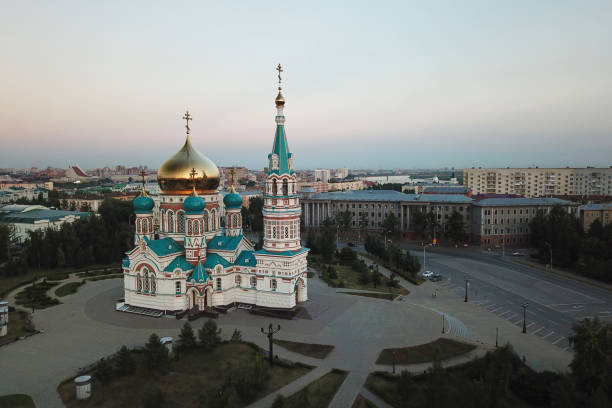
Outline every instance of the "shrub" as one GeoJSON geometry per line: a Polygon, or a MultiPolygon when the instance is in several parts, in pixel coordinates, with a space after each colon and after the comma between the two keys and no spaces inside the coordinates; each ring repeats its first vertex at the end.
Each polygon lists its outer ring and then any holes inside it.
{"type": "Polygon", "coordinates": [[[154,332],[149,338],[149,339],[145,346],[145,352],[147,356],[147,364],[150,369],[157,370],[164,372],[168,369],[170,358],[169,360],[169,356],[168,351],[165,345],[161,344],[160,339],[154,332]]]}
{"type": "Polygon", "coordinates": [[[234,331],[231,337],[230,341],[233,342],[241,342],[242,340],[242,335],[240,330],[236,329],[234,329],[234,331]]]}
{"type": "Polygon", "coordinates": [[[108,384],[111,379],[113,375],[113,370],[111,365],[106,358],[102,358],[96,365],[94,376],[99,381],[104,385],[108,384]]]}

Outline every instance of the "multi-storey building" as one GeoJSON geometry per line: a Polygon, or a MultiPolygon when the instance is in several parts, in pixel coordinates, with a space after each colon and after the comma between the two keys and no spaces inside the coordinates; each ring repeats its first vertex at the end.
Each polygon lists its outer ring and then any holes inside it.
{"type": "Polygon", "coordinates": [[[590,204],[584,205],[580,207],[580,220],[583,227],[585,231],[588,231],[592,223],[598,218],[604,226],[610,224],[612,221],[612,203],[604,203],[602,204],[590,204]]]}
{"type": "Polygon", "coordinates": [[[473,194],[516,194],[527,197],[566,196],[612,196],[612,168],[542,168],[534,167],[532,168],[476,168],[464,169],[464,185],[470,189],[473,194]]]}
{"type": "Polygon", "coordinates": [[[329,181],[330,177],[330,170],[328,169],[316,169],[314,172],[314,177],[315,181],[320,181],[326,183],[329,181]]]}
{"type": "Polygon", "coordinates": [[[471,237],[473,242],[483,247],[508,246],[524,246],[529,243],[530,223],[539,211],[547,213],[556,205],[561,205],[569,213],[576,217],[579,215],[577,203],[556,198],[521,198],[486,198],[472,203],[472,214],[470,226],[471,237]]]}

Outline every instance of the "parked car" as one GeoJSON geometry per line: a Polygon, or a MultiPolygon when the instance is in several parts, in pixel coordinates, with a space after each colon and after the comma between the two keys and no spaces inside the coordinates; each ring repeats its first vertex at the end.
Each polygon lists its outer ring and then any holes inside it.
{"type": "Polygon", "coordinates": [[[433,273],[429,279],[434,282],[441,281],[442,279],[442,278],[441,274],[437,273],[433,273]]]}
{"type": "Polygon", "coordinates": [[[353,242],[349,242],[346,244],[350,247],[355,247],[355,244],[353,242]]]}
{"type": "Polygon", "coordinates": [[[516,251],[512,253],[512,256],[523,256],[523,253],[519,252],[520,251],[516,251]]]}
{"type": "Polygon", "coordinates": [[[431,271],[428,270],[421,273],[421,275],[422,277],[427,279],[431,277],[434,273],[431,271]]]}

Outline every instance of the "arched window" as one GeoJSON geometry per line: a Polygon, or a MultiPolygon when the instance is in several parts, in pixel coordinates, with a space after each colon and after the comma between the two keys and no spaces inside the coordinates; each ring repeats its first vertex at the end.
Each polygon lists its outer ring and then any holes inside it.
{"type": "Polygon", "coordinates": [[[168,211],[167,218],[168,225],[167,230],[169,232],[174,232],[174,214],[172,211],[168,211]]]}
{"type": "Polygon", "coordinates": [[[272,279],[270,282],[270,286],[273,291],[275,291],[277,288],[277,283],[276,279],[272,279]]]}
{"type": "Polygon", "coordinates": [[[179,211],[178,213],[177,211],[178,225],[178,232],[180,232],[184,233],[185,231],[185,218],[184,213],[183,211],[179,211]]]}
{"type": "Polygon", "coordinates": [[[189,235],[193,234],[193,221],[191,220],[187,220],[187,232],[189,235]]]}
{"type": "Polygon", "coordinates": [[[236,284],[237,286],[241,286],[241,275],[236,275],[236,284]]]}
{"type": "Polygon", "coordinates": [[[285,227],[285,238],[289,238],[289,228],[287,227],[285,227]]]}
{"type": "Polygon", "coordinates": [[[165,211],[163,208],[161,211],[160,229],[163,231],[166,229],[166,220],[165,211]]]}
{"type": "Polygon", "coordinates": [[[208,212],[206,211],[205,210],[203,218],[204,226],[204,232],[208,232],[209,230],[209,223],[208,212]]]}
{"type": "Polygon", "coordinates": [[[151,274],[151,279],[150,277],[151,283],[151,294],[155,294],[156,292],[156,282],[155,275],[153,274],[151,274]]]}
{"type": "Polygon", "coordinates": [[[151,218],[150,217],[148,222],[149,228],[148,230],[151,234],[153,231],[153,219],[151,218]]]}
{"type": "Polygon", "coordinates": [[[214,231],[217,229],[216,215],[216,211],[214,210],[212,210],[210,216],[210,228],[213,232],[214,231]]]}
{"type": "Polygon", "coordinates": [[[256,276],[255,278],[254,276],[250,278],[251,287],[254,288],[256,288],[256,285],[257,281],[256,276]]]}
{"type": "Polygon", "coordinates": [[[143,268],[144,272],[144,293],[149,293],[150,287],[149,276],[149,272],[147,268],[143,268]]]}
{"type": "Polygon", "coordinates": [[[277,227],[273,227],[272,230],[272,237],[275,238],[277,237],[276,228],[277,227]]]}
{"type": "Polygon", "coordinates": [[[287,179],[284,179],[283,182],[283,195],[286,196],[288,195],[288,183],[287,179]]]}
{"type": "Polygon", "coordinates": [[[277,184],[276,179],[274,179],[272,185],[272,195],[277,195],[277,184]]]}
{"type": "Polygon", "coordinates": [[[142,290],[142,283],[141,276],[142,275],[138,274],[136,275],[137,291],[137,292],[141,292],[142,290]]]}

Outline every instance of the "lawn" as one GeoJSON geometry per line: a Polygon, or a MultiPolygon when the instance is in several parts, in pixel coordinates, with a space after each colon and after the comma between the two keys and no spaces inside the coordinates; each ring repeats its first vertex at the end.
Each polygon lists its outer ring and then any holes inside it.
{"type": "Polygon", "coordinates": [[[397,294],[390,293],[374,292],[337,292],[339,293],[357,296],[369,297],[374,298],[389,300],[393,300],[394,299],[399,295],[397,294]]]}
{"type": "Polygon", "coordinates": [[[0,407],[21,408],[37,408],[30,396],[23,394],[9,394],[11,395],[0,396],[0,407]]]}
{"type": "Polygon", "coordinates": [[[287,398],[285,407],[306,406],[313,408],[327,408],[340,387],[344,381],[348,373],[344,370],[334,369],[333,370],[311,383],[301,390],[287,398]]]}
{"type": "Polygon", "coordinates": [[[477,346],[445,338],[440,338],[432,342],[415,346],[399,348],[391,348],[383,349],[379,355],[376,364],[389,365],[393,365],[393,352],[396,353],[395,359],[396,363],[402,365],[424,363],[433,361],[435,352],[437,351],[439,360],[444,360],[464,354],[474,350],[477,346]]]}
{"type": "Polygon", "coordinates": [[[67,283],[59,287],[55,290],[55,295],[59,297],[64,297],[64,296],[76,293],[79,287],[83,285],[86,282],[83,280],[84,281],[80,281],[67,283]]]}
{"type": "MultiPolygon", "coordinates": [[[[9,343],[18,338],[36,332],[32,325],[28,323],[29,315],[27,312],[22,311],[17,311],[9,312],[8,330],[6,336],[0,337],[0,345],[4,344],[9,343]]],[[[0,404],[0,408],[4,405],[0,404]]]]}
{"type": "Polygon", "coordinates": [[[329,353],[334,349],[334,345],[326,345],[307,343],[296,342],[284,340],[274,339],[273,342],[278,345],[290,351],[314,358],[321,359],[326,358],[329,353]]]}
{"type": "Polygon", "coordinates": [[[66,407],[70,408],[79,407],[108,406],[118,407],[131,406],[141,406],[142,397],[154,386],[159,387],[165,399],[164,407],[198,407],[205,395],[215,395],[222,390],[226,390],[225,385],[237,382],[232,377],[247,367],[259,362],[266,369],[264,385],[260,388],[253,388],[251,397],[247,401],[240,400],[238,406],[244,406],[282,387],[309,372],[313,368],[300,364],[291,366],[278,364],[270,367],[263,357],[263,352],[251,344],[239,342],[222,343],[210,353],[200,349],[182,352],[178,361],[173,361],[168,372],[163,374],[153,372],[147,367],[144,352],[131,352],[137,367],[133,373],[122,377],[114,376],[106,386],[95,380],[92,385],[92,395],[89,401],[76,401],[74,381],[68,380],[59,385],[58,391],[66,407]]]}
{"type": "Polygon", "coordinates": [[[365,398],[360,394],[356,397],[356,398],[352,406],[352,408],[376,408],[378,407],[365,398]]]}
{"type": "Polygon", "coordinates": [[[34,284],[36,285],[29,285],[16,295],[15,300],[16,304],[26,307],[38,309],[44,309],[59,304],[59,300],[47,296],[46,292],[50,289],[58,284],[60,282],[54,282],[44,281],[34,284]]]}
{"type": "MultiPolygon", "coordinates": [[[[388,293],[405,295],[410,293],[408,290],[400,286],[394,287],[390,287],[385,284],[386,280],[385,276],[380,275],[380,283],[375,285],[371,279],[365,284],[361,281],[362,275],[358,271],[354,270],[351,266],[347,265],[341,264],[338,258],[334,258],[332,265],[337,274],[337,278],[326,278],[322,279],[332,287],[340,287],[350,289],[354,289],[375,291],[383,293],[388,293]]],[[[323,270],[326,266],[323,264],[319,255],[309,255],[309,262],[311,262],[319,269],[321,278],[324,274],[323,270]]]]}
{"type": "Polygon", "coordinates": [[[80,268],[68,267],[48,269],[41,269],[33,268],[23,275],[13,276],[6,276],[0,277],[0,298],[5,297],[6,294],[17,287],[24,285],[30,282],[35,278],[39,278],[45,276],[50,280],[59,280],[56,276],[64,278],[63,276],[67,274],[79,271],[89,270],[103,268],[116,268],[120,265],[117,263],[107,265],[95,265],[80,268]]]}

